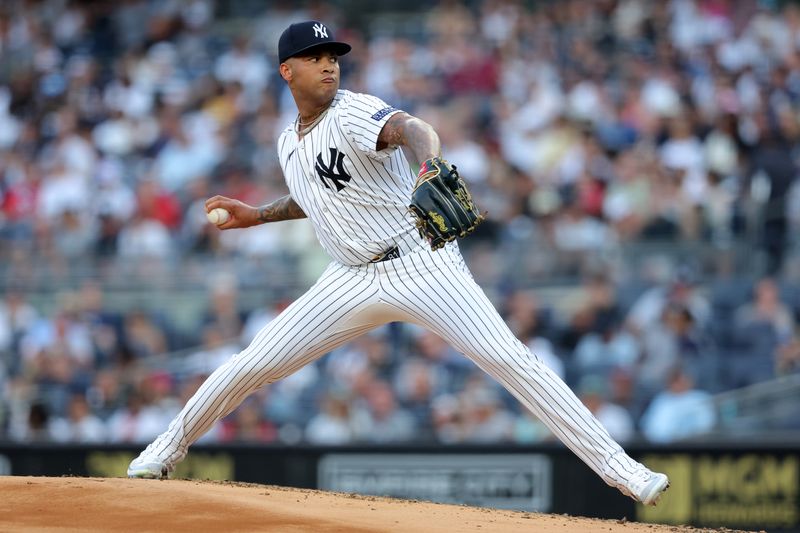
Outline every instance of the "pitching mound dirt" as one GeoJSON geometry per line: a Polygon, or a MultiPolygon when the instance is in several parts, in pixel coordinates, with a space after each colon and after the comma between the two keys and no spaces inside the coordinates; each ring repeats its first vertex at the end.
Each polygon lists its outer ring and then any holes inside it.
{"type": "Polygon", "coordinates": [[[672,533],[696,529],[487,509],[385,498],[365,497],[308,490],[249,484],[184,480],[159,481],[99,478],[0,477],[0,530],[16,532],[161,531],[198,533],[207,531],[350,533],[372,532],[435,533],[471,532],[579,532],[672,533]]]}

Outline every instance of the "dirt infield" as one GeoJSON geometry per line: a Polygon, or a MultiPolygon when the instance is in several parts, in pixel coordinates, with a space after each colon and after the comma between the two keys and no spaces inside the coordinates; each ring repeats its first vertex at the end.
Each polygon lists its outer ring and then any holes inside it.
{"type": "Polygon", "coordinates": [[[699,531],[689,528],[497,510],[385,498],[365,497],[317,491],[250,484],[180,480],[157,481],[114,478],[96,478],[0,477],[0,530],[13,532],[90,531],[168,531],[172,532],[241,531],[340,533],[393,532],[413,533],[494,532],[594,532],[654,533],[699,531]]]}

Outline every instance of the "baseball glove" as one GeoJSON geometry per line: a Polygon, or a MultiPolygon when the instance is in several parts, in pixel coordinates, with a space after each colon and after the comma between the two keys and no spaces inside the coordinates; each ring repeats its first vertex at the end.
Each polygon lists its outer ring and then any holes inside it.
{"type": "Polygon", "coordinates": [[[464,237],[473,231],[484,219],[484,215],[479,212],[464,182],[459,176],[455,166],[437,156],[422,163],[413,192],[409,209],[416,220],[416,225],[422,237],[428,240],[432,249],[435,250],[458,237],[464,237]]]}

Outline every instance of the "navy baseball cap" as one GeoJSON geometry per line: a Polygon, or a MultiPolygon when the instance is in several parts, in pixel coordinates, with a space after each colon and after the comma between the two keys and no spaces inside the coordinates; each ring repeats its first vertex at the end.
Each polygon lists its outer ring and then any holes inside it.
{"type": "Polygon", "coordinates": [[[283,63],[289,58],[319,46],[325,46],[334,50],[337,55],[345,55],[351,50],[351,46],[347,43],[335,41],[331,30],[321,22],[313,20],[291,24],[281,35],[279,40],[278,51],[279,62],[283,63]]]}

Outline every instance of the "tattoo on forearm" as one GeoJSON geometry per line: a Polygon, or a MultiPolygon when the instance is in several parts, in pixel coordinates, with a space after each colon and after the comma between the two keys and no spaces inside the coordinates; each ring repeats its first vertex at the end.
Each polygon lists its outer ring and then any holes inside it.
{"type": "Polygon", "coordinates": [[[382,130],[379,140],[386,145],[393,146],[403,145],[409,148],[417,159],[417,163],[421,163],[427,159],[441,154],[441,144],[438,136],[431,126],[419,119],[410,115],[404,114],[391,117],[382,130]]]}
{"type": "Polygon", "coordinates": [[[297,203],[293,199],[289,194],[271,203],[258,208],[258,221],[263,223],[305,218],[307,216],[297,203]]]}

